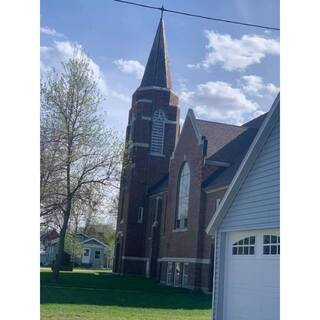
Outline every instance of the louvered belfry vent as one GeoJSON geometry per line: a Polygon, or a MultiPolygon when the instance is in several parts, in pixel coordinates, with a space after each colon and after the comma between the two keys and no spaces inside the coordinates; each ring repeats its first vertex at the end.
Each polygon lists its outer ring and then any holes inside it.
{"type": "Polygon", "coordinates": [[[165,127],[166,117],[163,111],[161,110],[156,110],[153,116],[152,123],[151,143],[150,152],[156,154],[162,154],[163,152],[164,137],[165,127]]]}

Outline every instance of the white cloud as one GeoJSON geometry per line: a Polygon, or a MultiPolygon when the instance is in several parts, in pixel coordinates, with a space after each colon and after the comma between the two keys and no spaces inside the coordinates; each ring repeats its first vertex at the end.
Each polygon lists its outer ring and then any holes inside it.
{"type": "Polygon", "coordinates": [[[262,98],[265,94],[270,95],[274,95],[279,92],[280,89],[277,87],[272,83],[264,83],[263,79],[259,76],[253,75],[245,75],[247,76],[242,76],[243,82],[244,80],[243,90],[247,93],[262,98]]]}
{"type": "Polygon", "coordinates": [[[89,57],[84,53],[82,46],[76,43],[72,43],[68,41],[54,41],[52,46],[43,46],[40,48],[41,58],[40,64],[42,76],[43,75],[52,68],[54,68],[58,71],[62,70],[61,62],[64,62],[71,58],[74,54],[84,54],[88,60],[91,68],[94,74],[95,79],[102,94],[107,95],[107,87],[105,79],[103,74],[99,66],[89,57]]]}
{"type": "Polygon", "coordinates": [[[61,33],[58,33],[55,29],[46,27],[41,27],[40,29],[41,33],[47,35],[55,37],[63,37],[65,36],[61,33]]]}
{"type": "Polygon", "coordinates": [[[223,121],[239,124],[243,123],[245,118],[259,109],[259,105],[255,102],[247,98],[245,94],[241,89],[233,87],[228,83],[220,81],[214,82],[210,81],[203,84],[198,85],[195,91],[189,91],[183,92],[180,95],[181,100],[193,108],[199,117],[203,117],[210,120],[223,121]]]}
{"type": "Polygon", "coordinates": [[[195,64],[187,64],[187,68],[192,69],[200,69],[202,65],[199,63],[195,64]]]}
{"type": "Polygon", "coordinates": [[[118,92],[114,90],[110,90],[110,94],[111,96],[128,104],[130,104],[131,100],[132,99],[128,96],[124,94],[118,92]]]}
{"type": "Polygon", "coordinates": [[[139,61],[135,60],[127,60],[119,59],[112,62],[118,67],[118,69],[122,72],[128,74],[133,74],[138,80],[142,79],[145,67],[139,61]]]}
{"type": "Polygon", "coordinates": [[[205,30],[205,35],[208,41],[206,46],[207,52],[206,56],[203,62],[195,64],[188,64],[187,67],[194,69],[199,69],[200,67],[207,68],[217,64],[222,65],[222,68],[228,71],[244,71],[248,66],[261,63],[261,60],[267,55],[279,55],[280,51],[279,39],[269,39],[256,35],[244,35],[240,38],[233,38],[228,34],[220,34],[214,31],[205,30]]]}

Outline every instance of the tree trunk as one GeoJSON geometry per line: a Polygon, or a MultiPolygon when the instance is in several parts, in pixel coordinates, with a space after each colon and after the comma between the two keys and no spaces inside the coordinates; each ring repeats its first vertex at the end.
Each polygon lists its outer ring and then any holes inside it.
{"type": "Polygon", "coordinates": [[[68,198],[66,211],[64,214],[64,218],[63,225],[60,232],[58,252],[53,270],[53,279],[56,284],[59,280],[59,275],[61,267],[62,257],[64,251],[65,237],[68,225],[70,215],[71,211],[71,197],[69,194],[68,198]]]}

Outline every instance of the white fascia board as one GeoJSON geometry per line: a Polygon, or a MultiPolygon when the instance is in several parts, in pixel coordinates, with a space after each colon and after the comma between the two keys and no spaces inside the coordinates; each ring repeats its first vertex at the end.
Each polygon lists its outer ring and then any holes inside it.
{"type": "Polygon", "coordinates": [[[95,241],[100,244],[104,246],[105,247],[107,247],[107,245],[97,239],[93,237],[91,238],[90,238],[84,241],[83,243],[86,244],[88,242],[93,240],[94,241],[95,241]]]}

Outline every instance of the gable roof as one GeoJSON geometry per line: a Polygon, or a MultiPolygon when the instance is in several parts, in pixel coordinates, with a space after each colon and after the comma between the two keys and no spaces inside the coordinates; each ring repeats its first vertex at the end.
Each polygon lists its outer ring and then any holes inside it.
{"type": "Polygon", "coordinates": [[[168,55],[164,25],[163,18],[161,17],[151,50],[148,60],[141,83],[140,87],[146,87],[153,86],[170,89],[172,88],[170,72],[168,55]]]}
{"type": "Polygon", "coordinates": [[[205,136],[208,142],[207,148],[207,152],[208,158],[215,153],[242,133],[248,128],[240,126],[208,121],[196,119],[196,123],[201,136],[205,136]]]}
{"type": "MultiPolygon", "coordinates": [[[[211,162],[228,164],[224,167],[221,167],[208,177],[202,182],[202,188],[209,190],[228,185],[231,181],[248,149],[252,142],[267,113],[264,114],[246,123],[241,126],[208,121],[204,120],[196,119],[195,115],[192,109],[189,109],[186,116],[190,121],[196,137],[198,144],[203,144],[203,137],[207,138],[207,163],[211,162]]],[[[166,191],[168,187],[168,174],[148,189],[148,194],[151,195],[166,191]]],[[[186,121],[185,119],[181,132],[183,132],[186,121]]],[[[180,140],[179,138],[177,145],[179,144],[180,140]]]]}
{"type": "Polygon", "coordinates": [[[89,238],[82,242],[85,244],[91,241],[94,241],[105,247],[106,247],[108,246],[104,243],[93,237],[89,238]]]}
{"type": "Polygon", "coordinates": [[[208,190],[217,188],[228,185],[231,181],[241,163],[251,144],[259,129],[249,128],[243,132],[229,143],[222,147],[219,151],[207,159],[210,161],[221,161],[229,163],[231,165],[228,167],[224,167],[220,168],[211,175],[206,179],[202,182],[202,187],[208,190]]]}
{"type": "Polygon", "coordinates": [[[246,123],[245,123],[241,126],[246,127],[247,127],[259,129],[261,126],[267,114],[268,113],[265,113],[251,120],[246,123]]]}
{"type": "Polygon", "coordinates": [[[225,194],[217,211],[207,226],[206,231],[208,234],[212,235],[219,225],[227,213],[233,201],[240,189],[248,173],[252,167],[254,163],[269,135],[275,123],[279,117],[280,113],[280,92],[274,102],[270,110],[264,119],[262,124],[249,149],[241,163],[233,178],[231,183],[225,194]]]}

